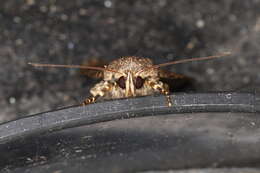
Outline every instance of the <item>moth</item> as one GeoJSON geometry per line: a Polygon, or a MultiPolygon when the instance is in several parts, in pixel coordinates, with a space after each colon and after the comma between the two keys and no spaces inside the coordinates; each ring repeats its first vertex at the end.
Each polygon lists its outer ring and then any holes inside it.
{"type": "Polygon", "coordinates": [[[90,89],[91,97],[85,99],[81,106],[96,102],[98,98],[109,99],[113,99],[143,96],[151,95],[156,93],[160,93],[166,96],[167,104],[168,106],[172,106],[172,102],[169,93],[169,86],[165,83],[161,81],[161,78],[171,78],[176,79],[185,78],[185,76],[161,69],[163,67],[171,65],[189,62],[194,61],[199,61],[213,59],[225,56],[230,54],[230,52],[225,52],[218,55],[203,57],[185,59],[173,61],[161,64],[154,65],[151,59],[147,58],[138,57],[132,56],[123,57],[115,60],[111,62],[103,67],[80,65],[67,65],[49,64],[27,63],[30,65],[37,67],[73,68],[91,70],[97,71],[90,76],[98,78],[101,78],[102,80],[90,89]]]}

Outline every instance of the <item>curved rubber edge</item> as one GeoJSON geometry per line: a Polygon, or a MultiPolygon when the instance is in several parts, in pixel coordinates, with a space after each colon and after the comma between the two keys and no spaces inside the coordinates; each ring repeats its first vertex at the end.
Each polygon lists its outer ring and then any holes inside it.
{"type": "Polygon", "coordinates": [[[170,95],[174,106],[168,107],[165,96],[152,96],[123,99],[102,102],[80,107],[72,107],[59,110],[42,113],[26,117],[5,123],[0,125],[0,143],[4,143],[11,140],[33,133],[40,133],[45,132],[83,125],[86,125],[118,119],[146,116],[155,116],[164,114],[168,114],[204,112],[244,112],[253,113],[260,112],[260,100],[258,95],[251,93],[203,93],[191,94],[182,93],[170,95]]]}

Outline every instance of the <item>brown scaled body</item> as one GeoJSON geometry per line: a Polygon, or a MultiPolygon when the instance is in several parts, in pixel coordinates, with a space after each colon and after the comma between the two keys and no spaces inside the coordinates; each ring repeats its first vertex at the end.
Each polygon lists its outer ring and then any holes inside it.
{"type": "Polygon", "coordinates": [[[86,70],[83,74],[85,74],[88,76],[98,78],[103,78],[103,80],[95,85],[89,92],[93,95],[84,101],[81,105],[86,105],[94,102],[100,97],[107,99],[112,99],[142,96],[150,95],[158,92],[165,95],[167,99],[168,106],[172,106],[171,100],[169,94],[169,89],[168,85],[159,80],[162,78],[176,79],[187,78],[187,77],[175,73],[162,70],[161,67],[177,64],[195,61],[199,61],[213,59],[228,55],[231,53],[229,52],[224,52],[224,53],[217,55],[179,60],[156,65],[154,65],[150,59],[131,56],[132,57],[124,57],[113,61],[106,66],[102,67],[95,66],[77,65],[66,65],[46,64],[28,63],[31,65],[37,67],[51,67],[72,68],[76,68],[86,70]],[[92,73],[94,69],[97,73],[92,73]]]}
{"type": "Polygon", "coordinates": [[[95,102],[98,97],[102,97],[105,99],[113,99],[131,97],[150,95],[159,92],[166,95],[168,104],[170,107],[172,104],[168,95],[169,93],[168,85],[161,82],[160,79],[160,69],[156,68],[153,68],[153,64],[151,60],[147,58],[131,57],[124,57],[113,61],[107,66],[104,67],[108,70],[102,71],[103,75],[103,80],[95,85],[95,86],[89,90],[93,97],[89,98],[84,101],[83,105],[95,102]]]}

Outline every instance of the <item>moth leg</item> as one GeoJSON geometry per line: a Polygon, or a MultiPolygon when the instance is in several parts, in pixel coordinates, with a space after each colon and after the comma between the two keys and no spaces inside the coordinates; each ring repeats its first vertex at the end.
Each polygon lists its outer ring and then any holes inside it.
{"type": "Polygon", "coordinates": [[[95,102],[99,96],[97,95],[98,96],[93,96],[88,98],[83,101],[84,102],[79,105],[84,106],[95,102]]]}
{"type": "Polygon", "coordinates": [[[80,105],[83,106],[84,106],[95,102],[99,97],[103,97],[107,92],[111,91],[111,90],[113,86],[113,84],[106,81],[103,81],[97,84],[92,88],[91,87],[90,93],[91,91],[92,96],[84,100],[84,102],[80,105]]]}
{"type": "Polygon", "coordinates": [[[162,82],[161,81],[157,82],[150,81],[149,84],[154,90],[158,91],[162,94],[166,96],[167,102],[169,107],[172,106],[172,102],[169,95],[169,88],[167,84],[165,84],[162,82]]]}

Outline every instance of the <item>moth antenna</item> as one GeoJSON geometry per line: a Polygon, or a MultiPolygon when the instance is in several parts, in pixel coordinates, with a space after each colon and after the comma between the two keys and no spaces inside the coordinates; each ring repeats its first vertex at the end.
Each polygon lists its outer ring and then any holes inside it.
{"type": "Polygon", "coordinates": [[[122,73],[114,70],[113,70],[100,67],[85,66],[79,65],[68,65],[52,64],[47,64],[31,63],[29,62],[28,64],[34,67],[44,67],[59,68],[70,68],[85,69],[95,70],[104,71],[108,71],[118,73],[122,73]]]}
{"type": "Polygon", "coordinates": [[[213,59],[218,58],[225,56],[227,56],[231,54],[231,52],[223,52],[223,53],[216,55],[209,56],[205,57],[189,58],[189,59],[178,60],[170,62],[160,64],[156,65],[154,65],[150,68],[157,68],[170,65],[185,63],[187,62],[198,61],[213,59]]]}

